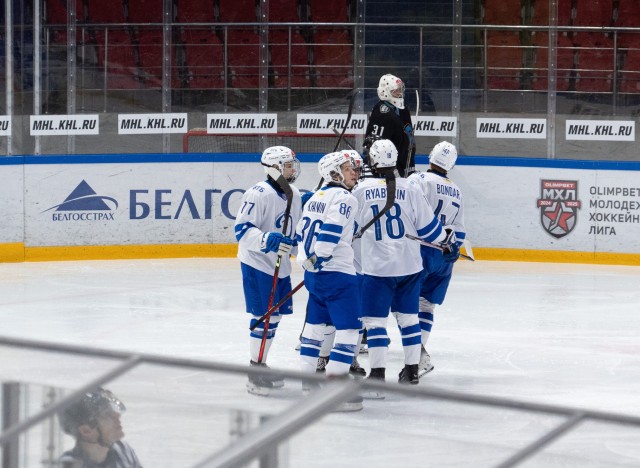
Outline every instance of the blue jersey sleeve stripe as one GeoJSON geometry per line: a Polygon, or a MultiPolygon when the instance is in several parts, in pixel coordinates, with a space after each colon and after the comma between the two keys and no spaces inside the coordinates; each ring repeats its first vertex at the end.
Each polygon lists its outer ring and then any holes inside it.
{"type": "Polygon", "coordinates": [[[466,234],[463,232],[456,231],[455,233],[458,240],[464,240],[466,238],[466,234]]]}
{"type": "Polygon", "coordinates": [[[438,220],[434,217],[430,223],[428,225],[417,231],[419,237],[422,237],[429,233],[435,228],[438,223],[438,220]]]}
{"type": "Polygon", "coordinates": [[[317,238],[317,242],[324,242],[336,244],[340,242],[340,237],[325,233],[320,233],[317,238]]]}
{"type": "Polygon", "coordinates": [[[441,225],[438,225],[437,229],[433,231],[429,236],[423,237],[427,242],[432,242],[436,240],[441,234],[442,233],[442,229],[441,225]]]}
{"type": "Polygon", "coordinates": [[[237,241],[240,241],[248,229],[255,227],[252,223],[242,223],[235,226],[235,236],[237,241]]]}
{"type": "Polygon", "coordinates": [[[325,231],[332,232],[334,233],[341,234],[343,230],[343,226],[334,224],[327,223],[323,223],[320,230],[325,231]]]}

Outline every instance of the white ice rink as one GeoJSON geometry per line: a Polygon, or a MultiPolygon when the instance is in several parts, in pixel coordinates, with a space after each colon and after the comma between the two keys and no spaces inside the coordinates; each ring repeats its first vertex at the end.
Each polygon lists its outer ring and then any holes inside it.
{"type": "MultiPolygon", "coordinates": [[[[429,349],[436,369],[419,383],[425,387],[640,416],[640,267],[458,261],[446,303],[437,309],[429,349]]],[[[237,259],[177,259],[0,264],[0,335],[101,348],[168,355],[248,365],[248,316],[245,312],[237,259]]],[[[559,417],[391,395],[384,401],[366,401],[362,413],[328,415],[320,423],[298,434],[285,449],[288,466],[295,467],[356,466],[379,467],[492,467],[563,421],[559,417]]],[[[126,402],[128,410],[123,419],[125,433],[147,468],[188,467],[227,444],[240,411],[246,411],[249,419],[260,414],[277,414],[301,398],[298,382],[288,382],[284,389],[267,399],[246,394],[243,378],[205,372],[146,365],[106,385],[126,402]]],[[[521,466],[640,467],[640,427],[586,422],[521,466]]],[[[0,347],[0,379],[75,389],[114,366],[114,362],[0,347]]],[[[272,368],[298,370],[298,357],[294,349],[303,322],[306,293],[304,289],[294,297],[295,315],[283,318],[268,360],[272,368]]],[[[391,346],[386,380],[395,382],[403,361],[399,334],[390,321],[391,346]]],[[[294,285],[301,280],[301,271],[294,269],[294,285]]],[[[368,369],[365,354],[359,360],[368,369]]],[[[31,445],[33,453],[42,448],[31,445]]]]}

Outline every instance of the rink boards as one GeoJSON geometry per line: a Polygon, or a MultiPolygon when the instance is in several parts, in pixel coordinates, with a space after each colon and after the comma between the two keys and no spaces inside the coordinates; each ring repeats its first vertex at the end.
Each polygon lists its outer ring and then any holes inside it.
{"type": "MultiPolygon", "coordinates": [[[[256,154],[190,154],[87,155],[28,157],[8,157],[0,159],[0,179],[3,195],[0,199],[0,261],[134,258],[234,256],[236,249],[233,226],[243,191],[265,177],[256,154]]],[[[460,157],[450,177],[460,186],[463,196],[468,237],[477,259],[625,264],[640,265],[640,163],[474,157],[460,157]]],[[[315,188],[319,179],[316,162],[320,156],[302,154],[302,176],[295,184],[303,191],[315,188]]],[[[426,169],[426,157],[418,157],[418,169],[426,169]]]]}

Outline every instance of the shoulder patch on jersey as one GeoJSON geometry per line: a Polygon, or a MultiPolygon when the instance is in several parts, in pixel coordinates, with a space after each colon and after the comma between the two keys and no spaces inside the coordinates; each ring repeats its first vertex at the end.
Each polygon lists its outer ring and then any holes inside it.
{"type": "Polygon", "coordinates": [[[382,104],[380,107],[380,112],[382,113],[386,113],[390,111],[391,110],[390,107],[385,104],[382,104]]]}

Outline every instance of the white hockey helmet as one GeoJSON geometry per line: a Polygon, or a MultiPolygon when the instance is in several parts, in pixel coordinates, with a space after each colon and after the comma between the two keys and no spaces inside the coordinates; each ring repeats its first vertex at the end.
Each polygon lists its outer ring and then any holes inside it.
{"type": "Polygon", "coordinates": [[[351,189],[344,184],[344,177],[342,174],[342,164],[349,163],[353,165],[353,157],[346,151],[341,151],[339,152],[334,152],[324,155],[320,160],[318,164],[319,173],[326,182],[333,182],[338,183],[346,188],[351,189]]]}
{"type": "Polygon", "coordinates": [[[379,85],[377,89],[377,93],[380,100],[387,101],[399,109],[404,109],[404,99],[405,85],[401,79],[391,74],[385,74],[380,78],[379,85]]]}
{"type": "Polygon", "coordinates": [[[346,150],[342,152],[344,152],[348,154],[352,159],[352,161],[354,168],[357,172],[362,170],[364,163],[364,161],[362,157],[357,151],[353,150],[346,150]]]}
{"type": "Polygon", "coordinates": [[[293,183],[300,174],[300,164],[294,151],[284,146],[273,146],[264,150],[261,157],[261,163],[265,168],[265,172],[269,175],[268,168],[275,166],[278,170],[285,178],[289,183],[293,183]],[[285,175],[285,169],[289,169],[293,170],[289,174],[285,175]]]}
{"type": "Polygon", "coordinates": [[[456,147],[452,144],[446,141],[442,141],[434,146],[430,154],[429,161],[430,163],[440,167],[448,172],[450,170],[454,167],[456,162],[458,153],[456,147]]]}
{"type": "Polygon", "coordinates": [[[381,139],[374,142],[369,149],[369,161],[371,168],[376,169],[391,168],[396,166],[398,155],[395,145],[389,139],[381,139]]]}

